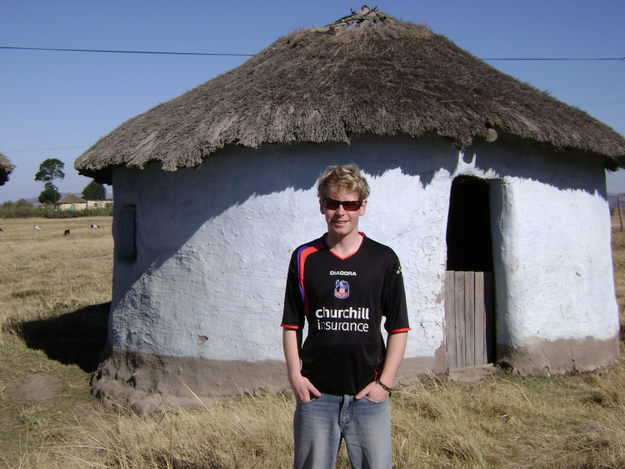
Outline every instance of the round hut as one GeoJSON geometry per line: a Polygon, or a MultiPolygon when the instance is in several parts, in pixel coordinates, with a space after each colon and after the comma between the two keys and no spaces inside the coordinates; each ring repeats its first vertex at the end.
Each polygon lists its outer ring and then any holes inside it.
{"type": "Polygon", "coordinates": [[[15,167],[4,154],[0,153],[0,186],[5,184],[9,179],[8,175],[12,172],[15,167]]]}
{"type": "Polygon", "coordinates": [[[612,269],[610,220],[604,169],[615,170],[625,165],[625,138],[587,114],[496,70],[423,25],[401,22],[376,9],[366,7],[326,27],[299,30],[280,39],[237,68],[122,124],[78,158],[74,166],[82,174],[114,186],[114,275],[107,348],[93,382],[94,393],[144,411],[166,398],[184,402],[288,387],[282,353],[280,324],[287,267],[292,248],[323,233],[325,225],[316,200],[315,182],[326,165],[356,162],[367,175],[373,192],[361,227],[366,235],[391,246],[402,260],[412,329],[399,379],[407,380],[428,372],[452,375],[502,364],[521,374],[558,373],[608,366],[619,356],[619,322],[612,269]]]}

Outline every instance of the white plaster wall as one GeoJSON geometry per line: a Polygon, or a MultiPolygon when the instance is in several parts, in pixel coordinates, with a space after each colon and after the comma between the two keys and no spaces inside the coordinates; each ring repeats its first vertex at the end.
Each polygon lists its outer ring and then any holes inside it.
{"type": "Polygon", "coordinates": [[[515,207],[513,216],[506,220],[504,230],[503,263],[506,272],[501,280],[507,283],[506,300],[508,313],[499,330],[501,342],[516,347],[526,346],[527,339],[534,337],[546,340],[595,338],[604,340],[613,338],[619,331],[617,302],[615,298],[610,244],[611,226],[607,201],[599,193],[589,194],[583,191],[567,189],[563,190],[531,180],[510,179],[506,181],[508,203],[515,207]]]}
{"type": "Polygon", "coordinates": [[[525,346],[530,338],[550,340],[593,338],[603,340],[615,338],[619,330],[618,308],[614,288],[611,245],[611,224],[606,192],[604,167],[600,158],[592,159],[573,154],[548,154],[538,148],[517,143],[513,146],[487,146],[475,153],[462,156],[458,169],[461,173],[482,172],[482,177],[497,180],[491,186],[491,200],[498,322],[497,327],[497,342],[517,348],[525,346]]]}
{"type": "MultiPolygon", "coordinates": [[[[496,146],[463,155],[441,139],[435,142],[396,138],[390,153],[389,139],[357,139],[350,145],[318,145],[266,146],[257,150],[233,148],[222,151],[198,168],[166,173],[153,164],[142,170],[114,169],[116,246],[121,245],[118,213],[126,203],[136,205],[137,237],[137,261],[129,262],[116,254],[112,314],[108,339],[114,348],[174,356],[202,357],[210,359],[257,361],[283,359],[280,324],[287,266],[294,247],[322,235],[326,225],[319,211],[315,187],[317,177],[327,165],[357,162],[367,175],[372,191],[366,215],[361,220],[361,229],[368,236],[392,247],[402,260],[411,325],[406,357],[432,357],[444,343],[444,280],[446,256],[445,241],[449,195],[453,178],[461,173],[500,181],[501,200],[496,201],[496,229],[502,240],[496,247],[497,290],[498,302],[510,311],[510,318],[501,321],[499,333],[508,343],[517,344],[534,335],[551,339],[567,337],[608,337],[618,325],[612,279],[607,202],[599,195],[580,189],[563,189],[514,174],[520,166],[523,174],[545,169],[538,158],[524,158],[496,146]],[[574,221],[563,213],[585,213],[574,221]],[[547,253],[534,252],[535,247],[547,247],[547,253]]],[[[595,173],[605,174],[599,162],[589,169],[588,164],[577,166],[572,179],[580,178],[579,187],[602,186],[595,173]]],[[[548,171],[559,171],[556,164],[548,171]]]]}

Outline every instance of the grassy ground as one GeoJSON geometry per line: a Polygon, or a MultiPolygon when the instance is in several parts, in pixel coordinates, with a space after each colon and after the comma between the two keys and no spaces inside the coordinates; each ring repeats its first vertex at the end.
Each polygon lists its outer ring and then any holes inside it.
{"type": "MultiPolygon", "coordinates": [[[[106,336],[106,319],[111,293],[112,259],[111,217],[59,220],[0,220],[0,324],[0,466],[17,467],[176,467],[180,468],[289,467],[291,461],[293,397],[286,395],[248,396],[194,411],[162,412],[143,418],[129,412],[109,413],[89,393],[89,376],[96,366],[106,336]],[[43,231],[33,232],[33,224],[42,225],[43,231]],[[90,230],[91,223],[101,225],[101,230],[90,230]],[[62,235],[67,228],[71,230],[71,236],[62,235]]],[[[494,376],[472,385],[442,381],[433,377],[397,391],[392,397],[393,447],[397,467],[517,467],[625,467],[625,367],[621,362],[608,370],[563,377],[529,378],[494,376]]],[[[621,311],[625,309],[625,233],[613,231],[613,251],[617,294],[621,311]]],[[[337,467],[348,467],[347,457],[342,449],[337,467]]]]}

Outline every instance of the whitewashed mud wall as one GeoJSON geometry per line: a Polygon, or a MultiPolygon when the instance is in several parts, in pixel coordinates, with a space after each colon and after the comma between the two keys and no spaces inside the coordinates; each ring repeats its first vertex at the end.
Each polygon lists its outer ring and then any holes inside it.
{"type": "MultiPolygon", "coordinates": [[[[164,173],[155,164],[143,170],[115,170],[116,210],[121,211],[127,203],[136,206],[136,234],[137,256],[134,263],[116,256],[110,341],[114,349],[177,356],[201,357],[216,360],[283,360],[280,325],[287,267],[293,248],[326,232],[324,217],[320,214],[315,185],[318,177],[326,165],[356,161],[367,174],[372,190],[367,212],[361,221],[361,230],[369,236],[394,248],[402,260],[413,329],[407,352],[408,357],[433,357],[444,339],[442,279],[445,271],[445,236],[450,174],[446,170],[431,172],[439,165],[437,151],[406,139],[390,157],[386,149],[372,140],[352,145],[270,147],[254,151],[237,149],[222,152],[198,169],[164,173]],[[421,180],[420,172],[433,174],[426,187],[421,180]]],[[[121,217],[116,217],[115,234],[117,246],[123,243],[118,222],[121,217]]],[[[449,148],[444,156],[452,163],[459,153],[449,148]]]]}
{"type": "Polygon", "coordinates": [[[546,156],[526,147],[520,160],[515,157],[498,166],[499,172],[517,175],[505,177],[503,186],[492,185],[491,198],[494,213],[499,213],[494,242],[498,248],[495,263],[497,294],[497,338],[500,358],[506,354],[517,369],[527,374],[590,370],[612,364],[619,355],[619,318],[614,286],[611,246],[611,224],[605,184],[605,175],[600,161],[594,161],[570,155],[546,156]]]}
{"type": "Polygon", "coordinates": [[[459,175],[472,175],[490,181],[498,317],[497,342],[505,347],[520,348],[542,341],[594,339],[609,340],[618,336],[618,315],[612,275],[609,215],[602,162],[574,157],[551,157],[517,145],[514,151],[497,142],[460,153],[443,140],[381,139],[357,139],[350,145],[269,145],[257,150],[234,148],[221,151],[198,168],[166,173],[155,164],[143,169],[114,169],[113,178],[116,198],[114,232],[116,247],[112,309],[108,342],[114,351],[131,351],[150,355],[258,363],[283,360],[280,324],[287,266],[293,248],[324,233],[325,221],[319,210],[315,187],[317,177],[328,164],[357,162],[368,177],[372,190],[366,215],[361,220],[361,229],[367,236],[393,247],[402,261],[412,330],[405,355],[414,370],[445,370],[444,282],[446,266],[446,236],[449,196],[453,179],[459,175]],[[134,210],[136,229],[136,259],[128,251],[133,242],[126,210],[134,210]]]}

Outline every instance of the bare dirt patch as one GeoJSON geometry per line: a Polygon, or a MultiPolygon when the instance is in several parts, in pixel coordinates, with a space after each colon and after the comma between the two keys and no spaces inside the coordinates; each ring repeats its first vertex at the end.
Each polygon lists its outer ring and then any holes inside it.
{"type": "MultiPolygon", "coordinates": [[[[17,400],[40,402],[53,398],[60,388],[61,382],[59,376],[53,375],[31,375],[26,378],[26,380],[16,388],[16,395],[13,397],[17,400]]],[[[9,383],[9,387],[8,394],[11,395],[11,383],[9,383]]]]}

